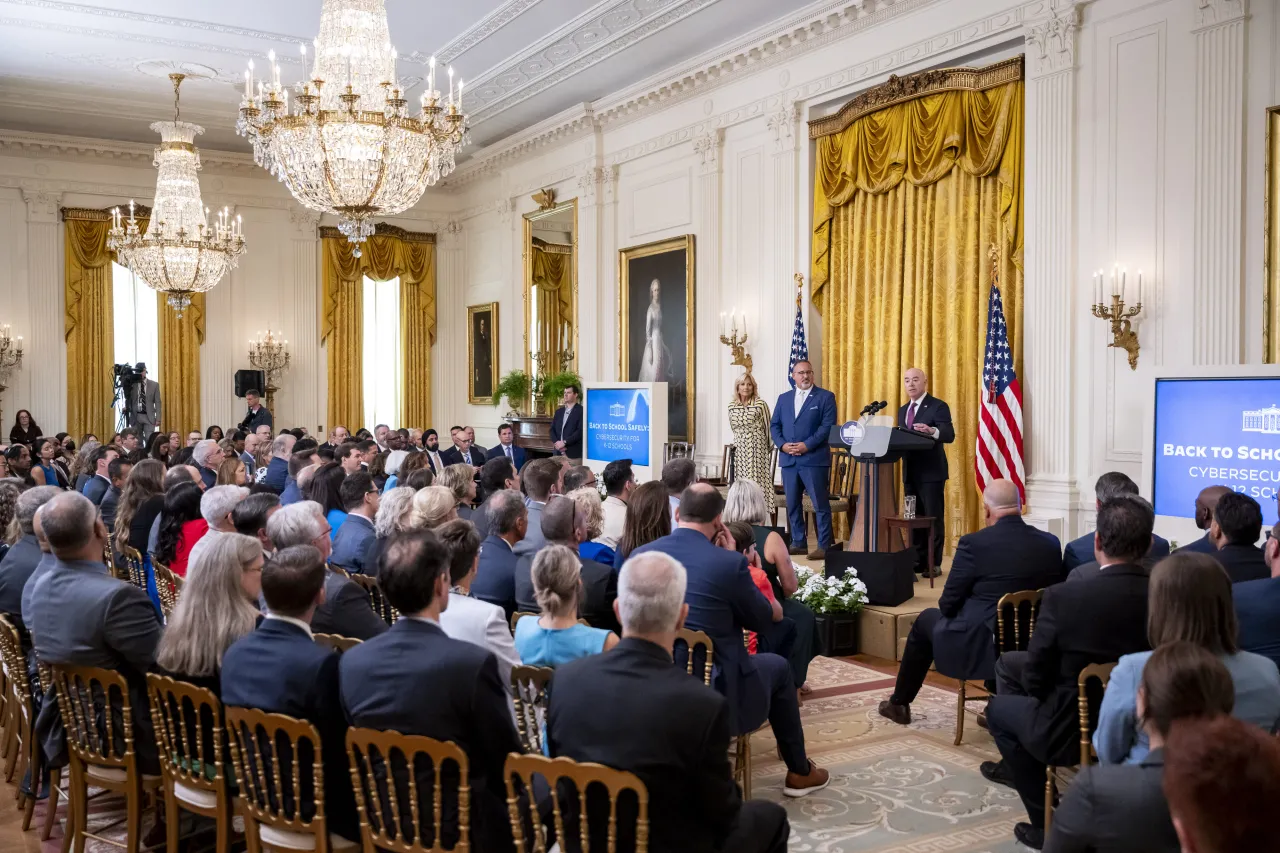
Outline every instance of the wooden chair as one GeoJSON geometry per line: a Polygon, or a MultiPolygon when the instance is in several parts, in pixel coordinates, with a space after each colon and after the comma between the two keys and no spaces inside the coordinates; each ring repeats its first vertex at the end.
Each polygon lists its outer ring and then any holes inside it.
{"type": "MultiPolygon", "coordinates": [[[[831,452],[831,466],[829,470],[828,496],[833,521],[838,514],[843,513],[846,520],[846,530],[851,530],[856,502],[854,498],[856,481],[856,462],[848,449],[833,448],[831,452]]],[[[810,519],[816,515],[816,510],[807,492],[801,497],[807,534],[810,519]]],[[[816,530],[816,517],[813,522],[816,530]]]]}
{"type": "MultiPolygon", "coordinates": [[[[712,686],[714,656],[714,644],[711,638],[704,632],[681,628],[678,632],[676,642],[676,651],[683,644],[687,650],[684,665],[687,673],[692,676],[699,677],[708,687],[712,686]],[[696,660],[696,652],[699,647],[705,649],[705,655],[700,668],[696,660]]],[[[751,795],[751,754],[750,733],[738,735],[734,739],[734,776],[742,787],[744,797],[749,799],[751,795]]],[[[676,664],[680,665],[680,657],[675,657],[676,664]]]]}
{"type": "Polygon", "coordinates": [[[1045,810],[1045,836],[1048,837],[1057,795],[1068,787],[1078,774],[1080,769],[1096,762],[1096,755],[1091,740],[1102,698],[1116,662],[1101,664],[1092,664],[1085,667],[1077,678],[1079,722],[1081,732],[1079,762],[1076,767],[1048,765],[1046,769],[1045,810]],[[1100,684],[1101,690],[1091,696],[1089,690],[1090,682],[1095,680],[1100,684]],[[1091,701],[1096,696],[1096,703],[1091,701]]]}
{"type": "Polygon", "coordinates": [[[538,617],[540,613],[524,611],[514,611],[510,618],[510,628],[514,636],[517,623],[523,618],[527,616],[538,617]]]}
{"type": "Polygon", "coordinates": [[[334,634],[320,633],[314,633],[313,638],[314,642],[320,645],[328,646],[342,653],[361,644],[362,640],[334,634]]]}
{"type": "MultiPolygon", "coordinates": [[[[0,614],[0,668],[3,672],[5,684],[4,725],[5,760],[4,769],[4,781],[12,783],[16,777],[20,782],[29,767],[37,775],[40,752],[34,736],[35,719],[33,698],[19,632],[6,616],[0,614]]],[[[20,783],[15,790],[18,807],[24,811],[23,830],[29,830],[36,799],[23,795],[20,783]]]]}
{"type": "Polygon", "coordinates": [[[363,588],[373,609],[388,625],[392,625],[399,618],[400,614],[386,599],[382,593],[375,577],[363,574],[350,575],[351,580],[363,588]]]}
{"type": "Polygon", "coordinates": [[[153,560],[152,564],[155,575],[157,592],[160,599],[162,613],[166,622],[175,607],[185,581],[162,563],[153,560]]]}
{"type": "Polygon", "coordinates": [[[131,853],[138,850],[141,840],[143,797],[162,787],[161,776],[144,775],[138,766],[133,736],[133,710],[125,677],[118,672],[98,668],[53,664],[51,670],[68,745],[70,778],[67,834],[73,849],[83,851],[88,838],[122,847],[131,853]],[[124,844],[87,831],[89,786],[124,796],[126,812],[126,838],[124,844]]]}
{"type": "MultiPolygon", "coordinates": [[[[1007,651],[1026,651],[1039,611],[1043,590],[1035,590],[1007,594],[1001,597],[997,605],[997,620],[995,638],[997,656],[1007,651]],[[1024,612],[1027,629],[1023,632],[1024,612]]],[[[957,717],[954,744],[959,747],[963,737],[966,702],[990,700],[991,694],[982,683],[961,679],[957,697],[957,717]],[[977,691],[969,695],[968,690],[977,691]]]]}
{"type": "Polygon", "coordinates": [[[511,680],[518,733],[527,753],[543,754],[542,726],[546,711],[547,687],[551,681],[555,669],[548,667],[518,665],[512,668],[511,680]]]}
{"type": "Polygon", "coordinates": [[[534,776],[543,776],[550,788],[556,837],[559,841],[558,849],[599,850],[590,845],[590,825],[602,822],[604,809],[591,809],[589,802],[590,791],[602,789],[608,796],[607,825],[607,853],[616,853],[619,849],[619,813],[623,810],[624,828],[632,826],[628,819],[634,801],[634,850],[638,853],[648,853],[649,843],[648,794],[644,783],[634,774],[591,763],[579,763],[563,757],[551,759],[538,755],[511,755],[507,758],[504,771],[508,796],[508,807],[516,850],[520,853],[548,853],[547,830],[532,811],[530,804],[534,776]],[[567,845],[566,829],[578,831],[577,845],[567,845]],[[623,800],[626,791],[632,795],[623,800]]]}
{"type": "Polygon", "coordinates": [[[663,464],[674,459],[682,458],[695,459],[696,445],[691,442],[676,442],[666,442],[663,447],[663,464]]]}
{"type": "Polygon", "coordinates": [[[703,479],[707,483],[718,488],[727,488],[734,482],[736,461],[736,446],[732,444],[725,444],[723,448],[720,472],[717,477],[703,479]]]}
{"type": "Polygon", "coordinates": [[[147,591],[147,585],[146,572],[142,555],[138,550],[126,545],[121,548],[121,552],[125,566],[125,579],[145,592],[147,591]]]}
{"type": "Polygon", "coordinates": [[[236,776],[240,789],[239,804],[244,818],[246,839],[250,853],[259,853],[263,848],[314,851],[318,853],[356,850],[359,845],[330,832],[325,814],[320,738],[313,724],[280,714],[271,714],[257,709],[226,707],[224,711],[236,776]],[[301,806],[304,780],[309,781],[314,803],[314,815],[304,819],[301,806]],[[298,758],[302,745],[314,758],[310,770],[304,771],[298,758]]]}
{"type": "Polygon", "coordinates": [[[213,692],[166,676],[148,673],[147,679],[153,723],[155,728],[165,794],[167,851],[179,850],[180,809],[213,819],[216,827],[215,850],[219,853],[229,853],[231,842],[232,798],[228,789],[224,751],[226,742],[221,704],[213,692]]]}
{"type": "Polygon", "coordinates": [[[348,730],[346,741],[359,817],[364,852],[427,853],[470,850],[470,793],[468,759],[462,749],[455,744],[425,737],[353,727],[348,730]],[[446,815],[456,816],[456,827],[446,826],[446,815]],[[453,842],[446,846],[446,836],[453,842]]]}
{"type": "MultiPolygon", "coordinates": [[[[57,807],[59,796],[65,798],[67,805],[68,827],[70,823],[70,792],[62,787],[62,768],[54,767],[49,769],[49,795],[46,803],[40,841],[47,841],[50,837],[54,826],[57,822],[57,807]]],[[[46,698],[54,688],[52,668],[41,662],[37,662],[38,684],[31,686],[46,698]]],[[[39,778],[41,774],[40,763],[43,759],[43,751],[39,744],[38,739],[33,737],[31,771],[32,778],[39,778]]],[[[68,853],[70,846],[70,833],[65,831],[62,846],[62,853],[68,853]]]]}

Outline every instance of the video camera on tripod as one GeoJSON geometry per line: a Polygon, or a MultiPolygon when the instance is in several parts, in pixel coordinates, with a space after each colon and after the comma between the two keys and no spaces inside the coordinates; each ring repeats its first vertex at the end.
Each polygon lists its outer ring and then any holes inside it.
{"type": "Polygon", "coordinates": [[[129,411],[129,401],[133,396],[134,389],[140,386],[143,381],[146,368],[145,363],[140,362],[135,365],[123,364],[115,364],[112,369],[113,386],[115,393],[111,404],[113,409],[119,403],[124,402],[120,414],[120,429],[133,424],[134,414],[129,411]]]}

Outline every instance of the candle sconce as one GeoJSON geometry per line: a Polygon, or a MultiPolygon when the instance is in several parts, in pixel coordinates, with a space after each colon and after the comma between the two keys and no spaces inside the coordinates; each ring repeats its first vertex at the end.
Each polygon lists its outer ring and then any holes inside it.
{"type": "Polygon", "coordinates": [[[1131,370],[1136,370],[1140,348],[1137,332],[1132,327],[1132,319],[1138,316],[1142,309],[1142,272],[1138,270],[1138,284],[1137,303],[1127,307],[1125,300],[1126,271],[1115,267],[1111,279],[1110,306],[1104,303],[1105,274],[1101,270],[1094,274],[1093,285],[1094,303],[1091,308],[1092,315],[1110,322],[1112,339],[1108,346],[1126,350],[1131,370]]]}
{"type": "Polygon", "coordinates": [[[249,341],[249,359],[251,367],[263,371],[266,388],[260,389],[265,394],[266,408],[274,413],[274,395],[279,389],[275,383],[280,374],[289,367],[290,355],[288,351],[288,341],[277,338],[269,327],[265,336],[259,331],[257,339],[249,341]]]}
{"type": "Polygon", "coordinates": [[[720,316],[720,324],[721,330],[720,341],[730,348],[732,358],[731,365],[739,365],[744,367],[747,374],[752,374],[753,362],[752,356],[744,350],[747,338],[745,314],[738,314],[735,310],[730,312],[727,320],[723,311],[720,316]],[[742,325],[741,334],[738,326],[740,321],[742,325]]]}
{"type": "Polygon", "coordinates": [[[13,372],[20,366],[23,356],[23,336],[12,337],[10,325],[6,324],[0,327],[0,394],[7,390],[9,379],[13,372]]]}

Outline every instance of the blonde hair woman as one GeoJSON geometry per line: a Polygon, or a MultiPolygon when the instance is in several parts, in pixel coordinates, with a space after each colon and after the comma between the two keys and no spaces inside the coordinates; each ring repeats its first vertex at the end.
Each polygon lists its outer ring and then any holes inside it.
{"type": "Polygon", "coordinates": [[[600,495],[594,487],[585,486],[570,492],[565,496],[573,500],[584,517],[587,529],[586,538],[579,546],[579,556],[583,559],[592,560],[614,567],[616,554],[614,550],[598,541],[603,532],[603,507],[600,495]]]}
{"type": "Polygon", "coordinates": [[[413,529],[433,529],[448,521],[458,518],[456,498],[451,490],[442,486],[434,485],[423,488],[413,495],[410,524],[413,529]]]}
{"type": "Polygon", "coordinates": [[[734,447],[731,482],[744,479],[756,483],[760,488],[765,500],[766,512],[771,515],[776,510],[776,500],[773,483],[773,444],[770,434],[771,413],[768,404],[760,398],[756,379],[748,373],[738,378],[734,386],[734,393],[728,407],[729,418],[734,447]]]}
{"type": "Polygon", "coordinates": [[[579,559],[570,548],[562,545],[548,545],[535,554],[530,571],[535,597],[541,612],[539,618],[526,617],[516,622],[515,645],[521,661],[526,665],[554,667],[582,657],[612,649],[620,641],[613,632],[578,623],[579,602],[582,590],[579,559]]]}
{"type": "Polygon", "coordinates": [[[444,468],[436,479],[434,485],[449,489],[453,493],[457,509],[458,517],[470,520],[472,513],[472,506],[476,497],[475,470],[473,466],[463,463],[449,465],[444,468]]]}

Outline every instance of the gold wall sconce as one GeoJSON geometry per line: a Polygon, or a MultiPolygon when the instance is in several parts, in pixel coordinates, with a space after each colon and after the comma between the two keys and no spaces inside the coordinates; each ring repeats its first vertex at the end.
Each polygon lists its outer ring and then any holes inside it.
{"type": "Polygon", "coordinates": [[[1136,369],[1140,348],[1138,336],[1132,327],[1132,319],[1138,316],[1142,309],[1142,285],[1143,277],[1140,269],[1137,274],[1137,302],[1131,306],[1125,306],[1127,272],[1117,265],[1113,269],[1110,279],[1110,305],[1104,303],[1104,293],[1108,284],[1104,271],[1100,270],[1093,275],[1093,288],[1094,303],[1091,308],[1093,316],[1109,321],[1111,326],[1112,341],[1107,346],[1126,350],[1131,371],[1136,369]]]}
{"type": "Polygon", "coordinates": [[[730,348],[732,358],[731,365],[739,365],[744,367],[747,374],[752,374],[753,360],[751,355],[745,351],[745,345],[747,341],[746,322],[745,314],[739,314],[735,309],[730,311],[727,318],[723,311],[720,315],[720,341],[730,348]],[[740,322],[742,329],[737,328],[740,322]]]}

